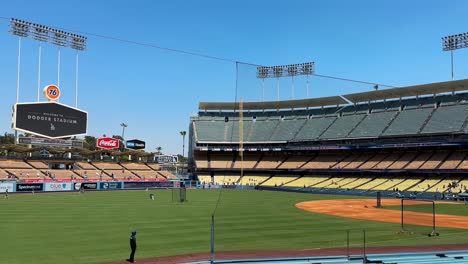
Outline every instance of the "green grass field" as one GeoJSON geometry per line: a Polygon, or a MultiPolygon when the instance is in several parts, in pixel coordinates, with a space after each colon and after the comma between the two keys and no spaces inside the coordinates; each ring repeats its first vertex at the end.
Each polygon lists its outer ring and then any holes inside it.
{"type": "MultiPolygon", "coordinates": [[[[0,263],[98,263],[127,259],[129,252],[129,234],[132,229],[138,229],[138,242],[137,259],[160,256],[184,254],[209,251],[210,225],[212,211],[220,194],[219,190],[187,190],[188,203],[171,203],[171,192],[167,190],[151,191],[89,192],[84,194],[72,193],[31,194],[11,195],[9,200],[1,199],[0,222],[1,237],[0,242],[0,263]],[[151,201],[148,197],[151,192],[156,194],[156,201],[151,201]]],[[[216,214],[216,251],[291,249],[342,247],[346,245],[346,230],[351,229],[351,244],[360,247],[362,239],[359,230],[367,229],[368,246],[444,244],[465,243],[468,231],[455,229],[439,229],[441,237],[430,238],[419,235],[396,235],[400,225],[394,224],[356,220],[310,213],[294,208],[295,203],[303,201],[326,199],[343,199],[347,197],[261,191],[222,190],[216,214]]]]}
{"type": "MultiPolygon", "coordinates": [[[[468,205],[461,204],[457,204],[453,203],[455,204],[436,204],[435,210],[437,215],[438,214],[442,214],[462,216],[468,216],[468,205]]],[[[417,212],[432,213],[432,205],[430,204],[425,204],[421,205],[405,205],[405,209],[409,211],[417,212]]],[[[401,206],[388,206],[390,207],[385,207],[385,209],[401,210],[401,206]]]]}

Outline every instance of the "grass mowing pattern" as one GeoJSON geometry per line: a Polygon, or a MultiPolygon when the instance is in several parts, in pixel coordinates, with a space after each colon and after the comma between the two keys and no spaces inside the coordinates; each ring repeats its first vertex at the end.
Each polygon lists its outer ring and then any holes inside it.
{"type": "MultiPolygon", "coordinates": [[[[131,229],[137,229],[138,247],[136,259],[160,256],[184,254],[209,251],[210,217],[220,190],[187,190],[188,203],[171,203],[171,192],[167,190],[149,191],[89,192],[84,194],[72,193],[29,194],[11,195],[9,200],[1,199],[0,224],[3,239],[0,240],[0,263],[14,264],[19,263],[100,263],[108,261],[126,259],[129,254],[129,237],[131,229]],[[149,193],[155,193],[156,198],[155,202],[149,199],[149,193]]],[[[421,236],[396,235],[400,225],[329,216],[302,211],[293,206],[300,201],[327,199],[343,199],[347,197],[261,191],[224,190],[216,216],[216,251],[292,249],[335,247],[345,247],[346,230],[355,229],[351,234],[351,245],[361,246],[362,237],[359,229],[368,229],[368,246],[395,245],[411,245],[464,243],[468,232],[456,229],[439,229],[443,236],[436,238],[429,238],[421,236]]]]}

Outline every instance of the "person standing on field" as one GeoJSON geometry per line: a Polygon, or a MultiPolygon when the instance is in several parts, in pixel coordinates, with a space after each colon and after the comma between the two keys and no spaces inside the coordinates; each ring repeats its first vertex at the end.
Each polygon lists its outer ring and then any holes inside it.
{"type": "Polygon", "coordinates": [[[126,260],[132,263],[134,263],[135,262],[134,257],[137,246],[136,241],[136,230],[133,230],[130,237],[130,245],[131,251],[130,258],[126,260]]]}

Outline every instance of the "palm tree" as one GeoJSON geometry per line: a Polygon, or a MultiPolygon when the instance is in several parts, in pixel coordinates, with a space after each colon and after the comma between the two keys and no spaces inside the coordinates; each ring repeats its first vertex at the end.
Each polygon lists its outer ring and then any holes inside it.
{"type": "Polygon", "coordinates": [[[158,154],[161,154],[162,147],[161,146],[157,146],[156,149],[158,154]]]}
{"type": "Polygon", "coordinates": [[[186,131],[180,131],[180,134],[183,138],[183,149],[182,156],[184,156],[185,148],[185,141],[186,131]]]}

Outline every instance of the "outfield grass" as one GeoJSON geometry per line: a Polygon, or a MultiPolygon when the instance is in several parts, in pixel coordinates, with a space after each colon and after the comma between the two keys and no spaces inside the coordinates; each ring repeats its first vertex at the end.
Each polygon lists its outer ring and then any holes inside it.
{"type": "Polygon", "coordinates": [[[209,244],[211,215],[219,196],[220,200],[216,213],[216,251],[292,249],[335,247],[345,247],[346,230],[353,229],[351,236],[351,245],[360,246],[362,239],[358,230],[367,229],[369,246],[393,245],[411,245],[465,243],[465,238],[468,234],[467,230],[447,229],[439,229],[441,236],[436,238],[429,238],[418,235],[396,235],[400,225],[395,224],[356,220],[317,214],[295,209],[294,204],[302,201],[324,199],[342,199],[347,197],[261,191],[222,190],[221,196],[219,190],[187,190],[188,203],[180,204],[171,202],[171,192],[165,191],[152,191],[88,192],[81,195],[77,193],[32,194],[11,195],[9,200],[0,199],[0,224],[1,236],[0,243],[0,263],[102,263],[107,261],[127,259],[129,252],[129,237],[131,229],[137,229],[138,247],[137,258],[184,254],[209,251],[209,244]],[[150,192],[156,193],[156,201],[151,201],[148,197],[150,192]]]}
{"type": "MultiPolygon", "coordinates": [[[[452,204],[436,204],[435,210],[437,215],[438,214],[442,214],[462,216],[468,216],[468,205],[466,205],[462,203],[454,203],[452,204]]],[[[422,204],[418,205],[406,205],[404,206],[406,211],[432,213],[432,204],[422,204]]],[[[390,206],[384,208],[387,209],[398,210],[400,211],[401,210],[401,206],[390,206]]]]}

